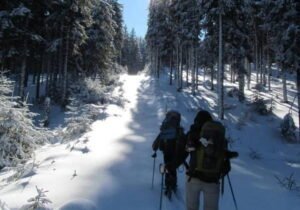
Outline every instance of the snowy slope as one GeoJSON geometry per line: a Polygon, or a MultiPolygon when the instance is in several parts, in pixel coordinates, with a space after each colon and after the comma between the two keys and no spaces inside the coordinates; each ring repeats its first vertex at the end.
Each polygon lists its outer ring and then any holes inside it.
{"type": "MultiPolygon", "coordinates": [[[[16,181],[6,181],[11,174],[10,170],[0,173],[0,200],[4,201],[12,209],[17,209],[27,202],[27,199],[36,195],[35,186],[48,190],[47,196],[53,202],[49,207],[56,209],[64,205],[64,209],[85,209],[78,206],[90,207],[90,209],[109,210],[155,210],[159,208],[160,176],[157,165],[163,161],[160,153],[156,162],[154,189],[151,189],[152,168],[151,145],[157,134],[166,109],[178,109],[182,114],[183,119],[182,123],[187,132],[198,108],[203,108],[212,111],[216,117],[215,94],[201,85],[199,91],[196,96],[191,96],[189,88],[184,88],[182,93],[176,92],[174,87],[168,86],[166,76],[157,81],[144,73],[139,75],[133,76],[125,75],[121,77],[124,82],[124,97],[128,100],[124,109],[113,105],[108,106],[106,110],[108,117],[102,120],[97,121],[92,125],[92,131],[69,145],[49,145],[37,150],[35,158],[36,167],[29,171],[28,175],[16,181]]],[[[250,112],[244,125],[239,130],[236,124],[241,116],[250,108],[246,105],[239,105],[236,99],[227,99],[226,102],[237,104],[236,108],[226,112],[226,119],[227,133],[233,140],[232,149],[239,151],[240,157],[232,162],[231,178],[239,209],[244,210],[295,210],[300,208],[300,193],[289,191],[279,185],[275,175],[281,178],[286,177],[293,173],[298,184],[300,184],[300,146],[287,144],[282,141],[278,131],[279,121],[290,107],[277,103],[274,116],[262,117],[250,112]],[[256,159],[250,158],[250,154],[257,154],[262,158],[256,159]]],[[[174,199],[172,203],[164,199],[163,204],[163,210],[184,210],[184,172],[180,169],[179,174],[179,199],[174,199]]],[[[235,209],[229,187],[226,181],[224,196],[220,199],[220,210],[235,209]]],[[[280,86],[275,86],[273,93],[280,89],[280,86]]],[[[270,97],[266,92],[266,97],[270,97]]]]}

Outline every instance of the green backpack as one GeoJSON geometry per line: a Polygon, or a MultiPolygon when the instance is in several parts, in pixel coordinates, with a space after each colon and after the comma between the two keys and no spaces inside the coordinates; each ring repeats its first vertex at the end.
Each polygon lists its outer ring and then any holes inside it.
{"type": "Polygon", "coordinates": [[[195,152],[195,158],[196,158],[194,171],[205,181],[218,181],[221,177],[225,175],[224,172],[224,168],[227,163],[226,162],[227,141],[225,137],[225,128],[220,122],[214,121],[209,121],[204,124],[201,130],[200,135],[200,140],[199,138],[200,143],[195,152]]]}

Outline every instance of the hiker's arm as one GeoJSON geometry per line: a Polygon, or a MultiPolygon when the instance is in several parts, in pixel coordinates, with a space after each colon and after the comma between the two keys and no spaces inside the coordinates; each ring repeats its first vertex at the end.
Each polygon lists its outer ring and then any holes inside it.
{"type": "Polygon", "coordinates": [[[226,156],[228,159],[237,158],[239,155],[239,153],[234,151],[227,150],[226,152],[226,156]]]}
{"type": "Polygon", "coordinates": [[[231,170],[231,166],[230,159],[226,158],[224,161],[224,163],[221,170],[221,177],[223,177],[227,175],[230,171],[231,170]]]}
{"type": "Polygon", "coordinates": [[[187,133],[186,137],[187,141],[186,148],[187,152],[191,152],[195,150],[199,145],[199,137],[196,132],[192,130],[192,127],[191,130],[187,133]]]}
{"type": "Polygon", "coordinates": [[[226,137],[226,154],[225,155],[227,159],[237,158],[239,155],[239,153],[235,151],[232,151],[228,149],[228,141],[226,137]]]}
{"type": "Polygon", "coordinates": [[[239,156],[238,152],[228,150],[228,147],[226,150],[224,163],[222,169],[222,175],[220,176],[224,177],[225,176],[230,172],[231,168],[231,164],[230,160],[233,158],[237,158],[239,156]]]}
{"type": "Polygon", "coordinates": [[[154,141],[152,145],[152,149],[155,151],[157,151],[159,147],[160,139],[159,137],[161,136],[159,134],[154,141]]]}
{"type": "Polygon", "coordinates": [[[187,137],[186,136],[183,131],[184,130],[182,130],[180,138],[179,143],[177,146],[177,154],[176,158],[175,167],[177,168],[182,164],[184,164],[187,168],[186,163],[186,158],[187,158],[189,154],[186,150],[187,137]]]}

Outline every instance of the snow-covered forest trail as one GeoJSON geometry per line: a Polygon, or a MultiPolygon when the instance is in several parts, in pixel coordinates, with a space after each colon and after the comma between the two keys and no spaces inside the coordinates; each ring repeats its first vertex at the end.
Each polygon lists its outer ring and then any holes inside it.
{"type": "MultiPolygon", "coordinates": [[[[154,189],[151,189],[152,170],[153,164],[151,145],[157,134],[166,109],[178,109],[182,115],[182,124],[187,132],[199,107],[212,111],[215,116],[215,94],[201,85],[196,97],[191,95],[189,88],[185,88],[181,93],[176,92],[174,87],[168,85],[166,74],[159,80],[142,73],[138,75],[123,75],[121,79],[124,85],[116,90],[123,92],[123,96],[126,100],[124,108],[114,105],[109,105],[103,109],[103,118],[92,124],[92,130],[76,141],[66,144],[47,145],[36,152],[35,162],[37,166],[26,175],[16,181],[1,185],[0,192],[0,200],[5,202],[13,209],[17,209],[28,201],[26,200],[36,195],[35,186],[48,190],[47,196],[52,202],[51,207],[57,209],[66,203],[84,203],[83,199],[90,201],[100,210],[159,210],[160,183],[161,179],[157,166],[162,162],[162,156],[159,152],[156,162],[154,189]]],[[[235,109],[227,112],[226,121],[227,131],[234,141],[231,148],[240,152],[240,157],[232,162],[231,178],[239,209],[244,210],[263,210],[267,209],[278,210],[297,210],[300,204],[299,196],[295,192],[286,190],[278,184],[275,175],[282,178],[294,173],[296,181],[298,181],[300,164],[296,161],[300,154],[297,146],[285,144],[280,141],[279,135],[274,135],[274,128],[278,122],[278,118],[264,118],[255,116],[239,131],[236,126],[238,119],[245,110],[246,106],[239,106],[235,109]],[[253,154],[261,157],[257,159],[250,158],[249,149],[253,148],[253,154]]],[[[163,199],[163,210],[184,210],[185,177],[183,167],[178,172],[179,197],[170,202],[163,199]]],[[[224,195],[220,200],[220,210],[232,210],[234,206],[229,186],[226,181],[224,195]]],[[[12,173],[8,172],[0,174],[0,180],[7,178],[12,173]]],[[[72,207],[71,209],[77,210],[81,208],[72,207]]],[[[231,104],[237,103],[233,98],[231,104]]]]}
{"type": "Polygon", "coordinates": [[[98,122],[94,124],[94,130],[91,134],[91,141],[95,143],[95,147],[99,148],[99,155],[104,152],[110,155],[103,158],[107,160],[107,166],[103,168],[96,174],[106,174],[109,180],[99,184],[98,193],[95,200],[99,209],[130,209],[134,210],[143,209],[153,209],[158,197],[158,193],[152,193],[150,189],[151,185],[152,166],[151,151],[151,144],[157,133],[157,129],[159,124],[158,119],[158,114],[160,103],[155,99],[156,91],[147,85],[144,74],[136,76],[125,76],[124,91],[124,98],[129,100],[125,106],[125,110],[120,110],[120,113],[104,122],[98,122]],[[97,138],[103,135],[103,145],[97,143],[97,138]]]}

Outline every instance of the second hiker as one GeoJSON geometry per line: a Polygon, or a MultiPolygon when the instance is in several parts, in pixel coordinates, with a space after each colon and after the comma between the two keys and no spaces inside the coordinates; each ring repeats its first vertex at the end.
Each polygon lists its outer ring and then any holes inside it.
{"type": "Polygon", "coordinates": [[[159,134],[153,143],[152,147],[155,152],[159,149],[163,154],[164,161],[165,167],[165,195],[167,195],[170,199],[172,192],[176,192],[177,186],[177,177],[176,168],[178,167],[178,163],[177,156],[179,156],[184,152],[185,148],[185,137],[183,128],[180,126],[181,116],[179,112],[172,110],[167,112],[165,118],[162,123],[160,127],[160,132],[159,134]]]}

